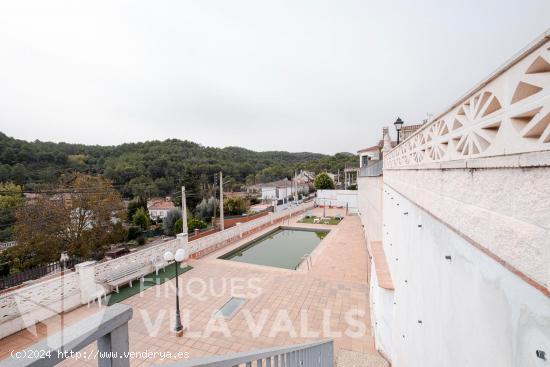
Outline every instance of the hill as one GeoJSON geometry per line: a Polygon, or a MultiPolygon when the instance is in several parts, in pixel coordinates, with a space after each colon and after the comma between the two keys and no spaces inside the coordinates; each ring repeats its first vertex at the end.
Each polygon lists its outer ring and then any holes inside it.
{"type": "Polygon", "coordinates": [[[229,190],[244,183],[266,182],[292,176],[294,170],[305,169],[317,172],[326,170],[333,171],[344,168],[346,164],[357,164],[356,156],[350,153],[339,153],[332,156],[310,152],[292,153],[280,151],[257,152],[238,147],[217,148],[204,146],[190,141],[174,139],[107,146],[44,142],[40,141],[29,142],[12,138],[0,132],[0,181],[11,181],[24,186],[26,190],[38,190],[49,187],[60,175],[75,172],[103,175],[110,179],[123,196],[129,198],[137,195],[152,196],[173,194],[183,183],[189,190],[191,196],[201,197],[214,180],[214,174],[223,169],[229,190]]]}

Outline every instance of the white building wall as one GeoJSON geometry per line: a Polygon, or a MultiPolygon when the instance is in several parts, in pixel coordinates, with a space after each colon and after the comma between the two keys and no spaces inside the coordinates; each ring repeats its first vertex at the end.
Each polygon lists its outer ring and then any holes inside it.
{"type": "Polygon", "coordinates": [[[448,227],[389,187],[384,185],[384,245],[395,288],[395,300],[392,333],[392,361],[394,366],[497,366],[502,367],[545,366],[549,364],[535,356],[536,349],[545,350],[548,356],[550,341],[550,299],[538,290],[475,247],[448,227]]]}
{"type": "Polygon", "coordinates": [[[263,187],[261,192],[262,194],[262,200],[275,199],[277,198],[277,189],[274,187],[263,187]]]}

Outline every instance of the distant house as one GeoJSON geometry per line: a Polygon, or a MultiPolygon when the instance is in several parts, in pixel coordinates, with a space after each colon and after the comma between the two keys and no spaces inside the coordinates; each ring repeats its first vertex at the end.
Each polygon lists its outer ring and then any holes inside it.
{"type": "Polygon", "coordinates": [[[400,142],[402,142],[412,135],[419,129],[424,125],[422,124],[418,124],[416,125],[403,125],[400,131],[400,142]]]}
{"type": "Polygon", "coordinates": [[[291,181],[285,178],[284,180],[277,181],[268,183],[261,185],[261,197],[263,201],[282,200],[286,199],[292,195],[292,187],[291,181]]]}
{"type": "MultiPolygon", "coordinates": [[[[360,162],[360,167],[365,167],[369,165],[369,161],[377,161],[382,159],[382,150],[384,146],[384,137],[388,132],[388,127],[384,127],[383,130],[382,139],[376,145],[366,148],[362,149],[357,152],[359,156],[360,162]]],[[[396,146],[396,142],[392,141],[390,146],[395,147],[396,146]]]]}
{"type": "Polygon", "coordinates": [[[147,203],[147,207],[149,214],[150,218],[155,220],[162,219],[166,217],[169,211],[175,209],[176,207],[169,197],[165,198],[156,198],[150,199],[147,203]]]}
{"type": "Polygon", "coordinates": [[[289,180],[285,178],[285,179],[277,181],[264,184],[261,185],[261,198],[264,203],[271,203],[276,202],[272,205],[277,205],[276,201],[277,202],[288,203],[289,199],[290,198],[298,194],[307,194],[309,191],[309,187],[307,184],[289,180]]]}
{"type": "Polygon", "coordinates": [[[311,183],[314,181],[315,177],[315,173],[310,171],[302,170],[301,170],[299,174],[296,175],[295,180],[298,184],[306,184],[311,183]]]}

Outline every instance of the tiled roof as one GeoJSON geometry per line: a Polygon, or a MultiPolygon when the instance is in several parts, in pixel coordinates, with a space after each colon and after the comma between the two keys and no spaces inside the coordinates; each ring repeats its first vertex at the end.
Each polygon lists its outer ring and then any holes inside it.
{"type": "MultiPolygon", "coordinates": [[[[380,140],[377,145],[375,145],[371,147],[362,149],[357,152],[358,153],[369,151],[378,151],[382,149],[384,145],[384,141],[382,140],[380,140]]],[[[394,147],[398,144],[397,143],[396,141],[392,141],[391,144],[392,147],[394,147]]]]}
{"type": "Polygon", "coordinates": [[[152,210],[167,210],[175,208],[175,206],[173,202],[169,201],[158,201],[156,202],[155,202],[147,209],[152,210]]]}

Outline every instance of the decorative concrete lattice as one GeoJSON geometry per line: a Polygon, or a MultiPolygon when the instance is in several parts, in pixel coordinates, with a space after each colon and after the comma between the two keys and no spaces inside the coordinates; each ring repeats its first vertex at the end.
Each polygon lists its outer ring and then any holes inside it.
{"type": "Polygon", "coordinates": [[[0,324],[8,321],[41,308],[51,308],[50,312],[58,312],[62,306],[65,309],[75,306],[70,304],[64,305],[57,305],[62,299],[71,297],[80,293],[78,275],[73,272],[62,276],[19,289],[15,291],[5,294],[0,297],[0,324]]]}
{"type": "Polygon", "coordinates": [[[153,258],[157,260],[156,262],[162,260],[163,256],[166,251],[170,251],[175,252],[176,249],[181,246],[179,239],[173,239],[146,249],[135,252],[115,259],[100,263],[95,265],[95,271],[96,281],[101,282],[113,275],[117,271],[122,268],[138,266],[139,265],[143,267],[151,266],[153,258]]]}
{"type": "Polygon", "coordinates": [[[415,167],[427,164],[472,158],[485,157],[550,150],[550,41],[548,35],[510,62],[454,105],[450,110],[424,126],[401,144],[384,156],[384,169],[390,169],[415,167]]]}

